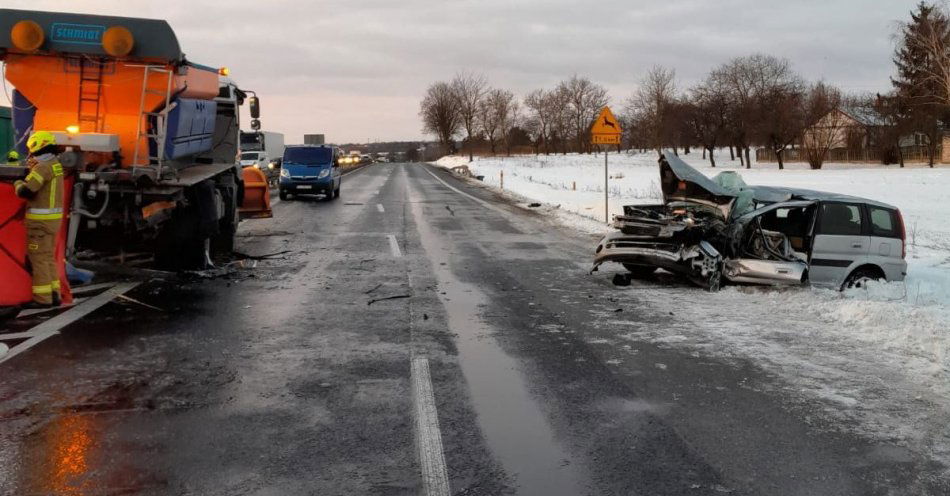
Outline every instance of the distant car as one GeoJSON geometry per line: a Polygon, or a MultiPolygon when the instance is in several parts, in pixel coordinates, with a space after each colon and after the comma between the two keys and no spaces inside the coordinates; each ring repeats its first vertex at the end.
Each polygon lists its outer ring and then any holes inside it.
{"type": "Polygon", "coordinates": [[[291,195],[306,194],[323,194],[328,201],[339,197],[342,183],[341,158],[339,150],[335,147],[324,145],[292,145],[285,148],[279,175],[278,192],[281,200],[287,200],[291,195]]]}
{"type": "Polygon", "coordinates": [[[711,290],[718,290],[723,278],[733,282],[771,285],[808,283],[837,288],[859,287],[869,280],[903,281],[907,271],[904,221],[898,208],[877,201],[832,193],[777,187],[747,186],[734,176],[710,179],[671,154],[665,154],[660,161],[661,187],[665,202],[661,205],[624,205],[624,214],[614,218],[614,226],[619,231],[606,235],[596,247],[594,269],[604,262],[621,262],[633,277],[645,277],[659,268],[682,274],[695,283],[711,290]]]}

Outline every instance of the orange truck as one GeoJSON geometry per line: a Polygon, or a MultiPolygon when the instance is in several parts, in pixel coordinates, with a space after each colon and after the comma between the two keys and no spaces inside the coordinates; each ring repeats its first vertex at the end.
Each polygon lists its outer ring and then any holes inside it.
{"type": "Polygon", "coordinates": [[[167,268],[183,269],[204,267],[215,251],[231,251],[240,218],[271,216],[266,178],[255,168],[242,169],[238,163],[240,136],[240,106],[248,102],[252,119],[260,118],[257,96],[238,87],[228,76],[227,69],[195,64],[186,58],[170,25],[162,20],[5,9],[0,9],[0,54],[8,87],[12,86],[14,141],[24,157],[26,137],[35,130],[52,131],[66,151],[59,156],[71,184],[65,254],[70,255],[81,249],[110,252],[154,251],[157,264],[167,268]]]}

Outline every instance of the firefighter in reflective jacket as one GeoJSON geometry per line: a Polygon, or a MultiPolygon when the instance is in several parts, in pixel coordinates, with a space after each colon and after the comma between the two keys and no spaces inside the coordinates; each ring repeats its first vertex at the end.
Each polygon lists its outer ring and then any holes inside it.
{"type": "Polygon", "coordinates": [[[32,269],[32,286],[33,302],[31,307],[48,307],[59,303],[60,286],[55,261],[55,249],[56,239],[63,217],[63,170],[58,158],[59,149],[56,145],[54,134],[44,131],[37,131],[27,140],[27,147],[30,153],[29,165],[30,171],[25,180],[16,181],[15,186],[16,195],[27,200],[26,224],[27,232],[28,255],[32,269]]]}

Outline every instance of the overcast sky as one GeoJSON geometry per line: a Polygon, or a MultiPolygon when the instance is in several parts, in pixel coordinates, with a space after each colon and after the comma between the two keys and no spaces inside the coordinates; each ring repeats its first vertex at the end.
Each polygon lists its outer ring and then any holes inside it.
{"type": "Polygon", "coordinates": [[[238,85],[257,91],[262,103],[264,129],[286,133],[288,143],[301,142],[303,133],[325,133],[331,142],[420,139],[418,102],[428,84],[467,69],[485,74],[493,84],[523,94],[536,87],[550,87],[576,72],[608,87],[614,105],[619,107],[651,65],[659,64],[674,68],[683,89],[703,77],[712,67],[736,56],[760,52],[788,58],[804,78],[825,80],[852,92],[888,90],[896,22],[907,19],[917,0],[605,0],[411,0],[290,1],[274,0],[182,1],[4,0],[3,7],[106,14],[167,19],[190,60],[203,64],[230,67],[238,85]]]}

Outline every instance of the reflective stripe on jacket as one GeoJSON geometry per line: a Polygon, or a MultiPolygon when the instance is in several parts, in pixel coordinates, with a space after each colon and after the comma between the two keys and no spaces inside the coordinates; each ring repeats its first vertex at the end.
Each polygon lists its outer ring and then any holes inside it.
{"type": "Polygon", "coordinates": [[[24,181],[19,183],[18,187],[27,189],[34,194],[27,201],[26,220],[61,220],[63,213],[63,170],[61,165],[55,158],[49,161],[38,162],[33,166],[24,181]]]}

